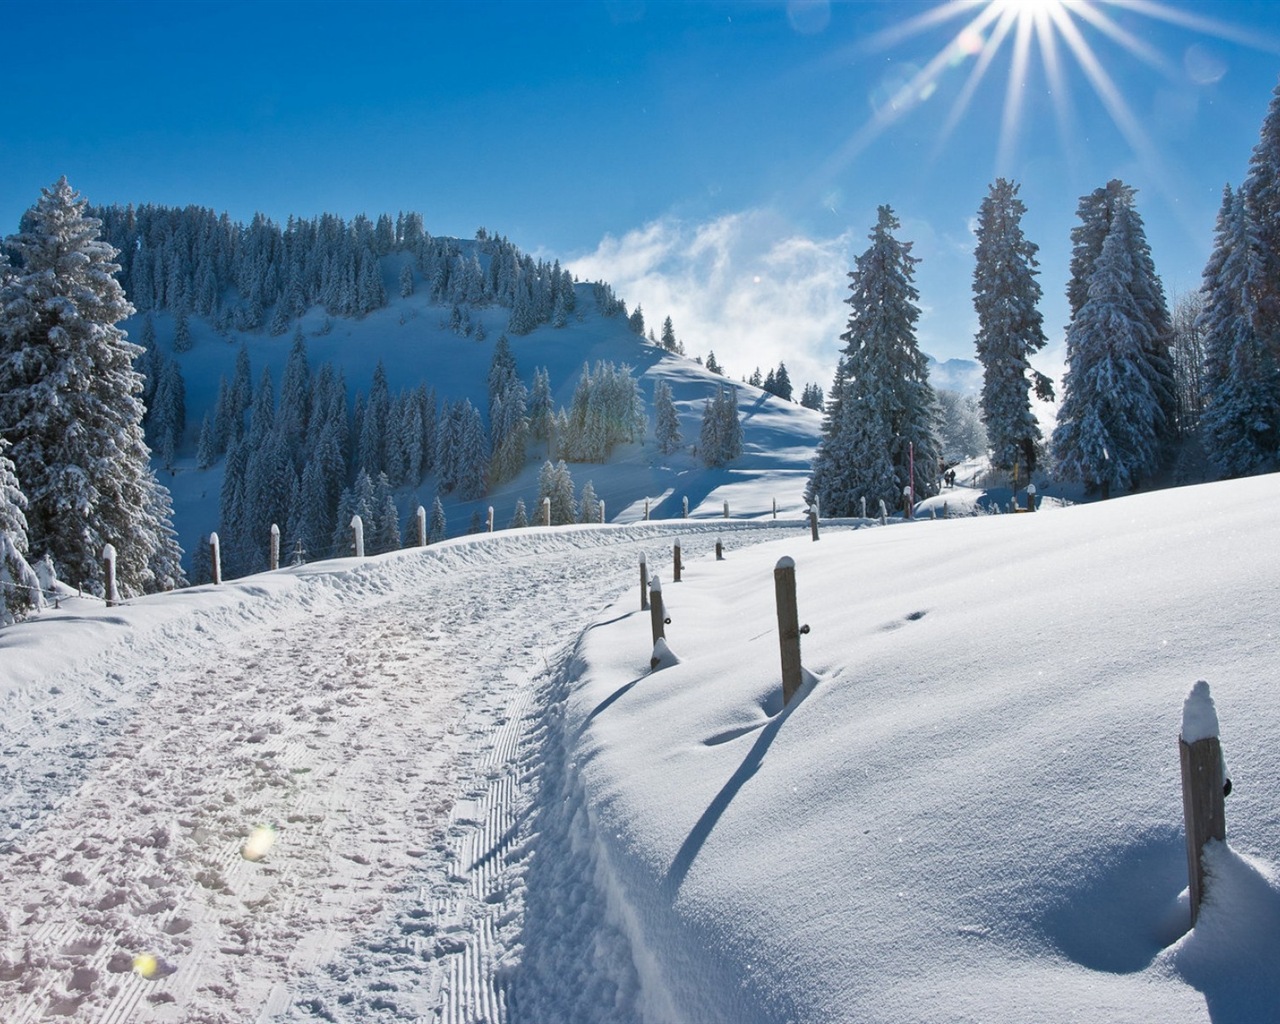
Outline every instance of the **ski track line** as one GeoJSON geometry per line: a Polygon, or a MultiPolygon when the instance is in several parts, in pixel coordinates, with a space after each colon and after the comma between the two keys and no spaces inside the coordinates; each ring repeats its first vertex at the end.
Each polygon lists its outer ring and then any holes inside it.
{"type": "MultiPolygon", "coordinates": [[[[535,808],[539,694],[587,620],[632,582],[638,552],[656,546],[651,535],[473,565],[442,567],[421,599],[378,599],[341,612],[309,613],[306,604],[256,629],[244,625],[194,658],[159,649],[123,674],[111,672],[29,711],[43,731],[6,743],[17,756],[15,778],[34,778],[39,754],[74,732],[83,772],[37,795],[39,823],[0,841],[0,1020],[20,1024],[54,1017],[97,1024],[328,1021],[506,1022],[505,969],[520,936],[523,869],[534,837],[522,825],[535,808]],[[256,828],[273,843],[261,860],[242,855],[256,828]]],[[[687,562],[711,547],[706,538],[684,548],[687,562]]],[[[708,524],[685,533],[721,533],[720,524],[708,524]]],[[[742,541],[774,539],[769,530],[742,541]]]]}

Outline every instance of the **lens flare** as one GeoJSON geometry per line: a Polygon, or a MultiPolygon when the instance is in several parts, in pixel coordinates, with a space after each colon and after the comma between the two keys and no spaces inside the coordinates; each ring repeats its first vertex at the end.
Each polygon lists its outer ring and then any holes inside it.
{"type": "Polygon", "coordinates": [[[134,956],[132,963],[132,970],[147,980],[154,979],[159,973],[159,962],[156,957],[145,953],[134,956]]]}
{"type": "Polygon", "coordinates": [[[241,852],[243,859],[255,862],[262,860],[273,847],[276,837],[276,829],[271,825],[255,827],[243,845],[241,852]]]}

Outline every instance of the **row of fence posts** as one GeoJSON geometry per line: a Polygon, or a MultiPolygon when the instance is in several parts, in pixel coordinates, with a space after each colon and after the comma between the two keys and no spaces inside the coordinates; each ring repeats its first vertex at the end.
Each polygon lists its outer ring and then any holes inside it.
{"type": "MultiPolygon", "coordinates": [[[[352,533],[351,545],[355,558],[365,557],[363,523],[360,515],[353,515],[350,526],[352,533]]],[[[212,583],[222,583],[219,545],[216,533],[212,533],[209,540],[212,583]]],[[[271,527],[269,568],[272,572],[280,566],[281,535],[278,525],[273,523],[271,527]]],[[[427,514],[424,506],[418,505],[415,514],[415,527],[417,547],[427,546],[427,514]]],[[[109,545],[103,551],[104,569],[108,578],[107,595],[115,594],[114,581],[115,548],[109,545]],[[108,548],[112,554],[108,560],[108,548]]],[[[807,512],[813,542],[819,540],[820,503],[816,500],[807,512]]],[[[544,526],[551,526],[551,503],[549,497],[543,497],[540,520],[544,526]]],[[[494,506],[488,506],[485,532],[494,533],[494,506]]],[[[887,509],[882,498],[879,502],[879,525],[887,525],[887,509]]],[[[1035,485],[1028,485],[1028,511],[1035,511],[1035,485]]],[[[605,501],[599,500],[599,523],[605,523],[605,501]]],[[[644,505],[644,521],[650,520],[650,499],[646,498],[644,505]]],[[[682,500],[682,516],[688,519],[689,503],[685,496],[682,500]]],[[[860,497],[860,515],[866,519],[866,497],[860,497]]],[[[730,519],[729,503],[726,499],[723,503],[723,518],[730,519]]],[[[777,518],[777,498],[772,500],[772,517],[777,518]]],[[[118,602],[119,598],[108,596],[108,603],[118,602]]],[[[909,505],[905,518],[911,518],[909,505]]],[[[718,549],[717,557],[723,559],[718,549]]]]}
{"type": "MultiPolygon", "coordinates": [[[[788,704],[799,689],[803,678],[800,651],[800,637],[811,632],[808,625],[800,625],[796,592],[795,561],[785,556],[777,562],[774,572],[784,705],[788,704]]],[[[644,552],[639,555],[640,587],[640,608],[650,612],[652,640],[655,650],[651,658],[651,668],[656,668],[659,661],[657,652],[659,641],[665,642],[665,627],[672,622],[666,613],[660,579],[657,574],[650,575],[644,552]]],[[[681,546],[678,541],[673,544],[672,582],[681,582],[683,569],[681,546]]],[[[716,561],[724,561],[722,540],[717,539],[715,547],[716,561]]]]}
{"type": "MultiPolygon", "coordinates": [[[[1209,841],[1225,842],[1225,798],[1232,790],[1231,780],[1227,777],[1218,730],[1217,718],[1207,682],[1199,681],[1188,696],[1179,741],[1183,805],[1190,902],[1190,924],[1194,928],[1204,899],[1206,884],[1203,850],[1209,841]],[[1202,723],[1207,720],[1210,726],[1188,726],[1188,722],[1202,723]]],[[[810,632],[810,626],[799,624],[795,560],[785,555],[775,564],[774,581],[784,707],[788,706],[803,682],[800,637],[810,632]]],[[[658,641],[666,642],[665,628],[672,620],[666,613],[660,579],[649,575],[645,554],[640,554],[640,609],[650,611],[652,641],[655,649],[650,663],[652,669],[658,668],[658,641]]],[[[678,542],[673,545],[673,581],[682,580],[681,548],[678,542]]],[[[723,560],[722,543],[716,540],[716,560],[723,560]]]]}

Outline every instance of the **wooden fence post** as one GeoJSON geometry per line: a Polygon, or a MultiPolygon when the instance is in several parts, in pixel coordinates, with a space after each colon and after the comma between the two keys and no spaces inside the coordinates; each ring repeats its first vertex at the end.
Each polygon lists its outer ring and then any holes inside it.
{"type": "Polygon", "coordinates": [[[494,532],[494,510],[493,506],[488,506],[487,517],[487,532],[491,533],[494,532]]]}
{"type": "Polygon", "coordinates": [[[801,685],[802,675],[800,648],[800,635],[809,632],[809,626],[799,626],[796,592],[795,565],[793,558],[785,556],[777,561],[774,573],[782,673],[784,707],[788,704],[801,685]]]}
{"type": "Polygon", "coordinates": [[[887,512],[884,500],[880,498],[879,503],[879,521],[882,526],[887,525],[887,512]]]}
{"type": "Polygon", "coordinates": [[[721,539],[717,539],[715,547],[716,560],[724,560],[723,555],[723,548],[721,539]]]}
{"type": "Polygon", "coordinates": [[[280,530],[277,524],[272,522],[270,532],[270,553],[269,560],[270,570],[274,571],[279,568],[280,548],[280,530]]]}
{"type": "Polygon", "coordinates": [[[866,499],[863,495],[860,499],[860,518],[865,519],[867,518],[866,513],[866,499]]]}
{"type": "Polygon", "coordinates": [[[603,498],[599,502],[599,521],[601,525],[605,524],[606,520],[605,502],[603,498]]]}
{"type": "Polygon", "coordinates": [[[1226,780],[1216,711],[1207,682],[1198,680],[1184,703],[1182,726],[1179,741],[1189,884],[1191,925],[1195,925],[1204,896],[1205,882],[1202,854],[1205,844],[1212,839],[1226,841],[1224,797],[1230,790],[1230,779],[1226,780]]]}
{"type": "Polygon", "coordinates": [[[730,518],[729,509],[729,504],[726,499],[723,503],[723,518],[727,519],[730,518]]]}
{"type": "Polygon", "coordinates": [[[423,547],[427,546],[427,514],[424,506],[418,505],[416,512],[416,520],[417,542],[419,547],[423,547]]]}
{"type": "Polygon", "coordinates": [[[647,610],[649,607],[649,580],[645,553],[641,552],[639,557],[640,579],[640,603],[641,610],[647,610]]]}
{"type": "Polygon", "coordinates": [[[105,589],[105,603],[109,608],[120,603],[116,579],[116,549],[112,544],[108,543],[103,546],[102,556],[104,567],[105,589]]]}
{"type": "Polygon", "coordinates": [[[1026,491],[1027,493],[1027,512],[1036,512],[1036,503],[1035,499],[1036,493],[1036,489],[1034,483],[1028,483],[1026,491]]]}
{"type": "Polygon", "coordinates": [[[819,540],[819,522],[817,509],[814,507],[809,509],[809,515],[812,540],[815,542],[819,540]]]}
{"type": "Polygon", "coordinates": [[[909,520],[913,519],[913,511],[911,499],[911,487],[903,487],[904,519],[909,520]]]}
{"type": "Polygon", "coordinates": [[[644,521],[649,521],[650,517],[650,499],[645,497],[644,510],[644,521]]]}
{"type": "Polygon", "coordinates": [[[942,516],[944,519],[948,518],[948,509],[949,503],[945,501],[942,507],[942,516]]]}
{"type": "Polygon", "coordinates": [[[215,584],[221,584],[222,580],[220,557],[220,542],[217,532],[212,532],[209,537],[211,570],[212,582],[215,584]]]}
{"type": "Polygon", "coordinates": [[[362,518],[358,514],[353,516],[350,524],[352,532],[355,557],[362,558],[365,556],[364,545],[364,538],[362,518]]]}
{"type": "Polygon", "coordinates": [[[688,519],[689,509],[689,505],[687,495],[682,500],[682,518],[688,519]]]}
{"type": "Polygon", "coordinates": [[[936,521],[937,517],[937,511],[935,506],[930,506],[930,519],[936,521]]]}
{"type": "Polygon", "coordinates": [[[682,570],[681,547],[677,541],[673,548],[673,582],[678,582],[682,581],[682,570]]]}
{"type": "Polygon", "coordinates": [[[649,584],[650,594],[649,601],[650,605],[652,637],[655,645],[660,638],[665,638],[665,625],[668,621],[664,615],[664,608],[660,580],[656,574],[651,579],[649,584]]]}
{"type": "Polygon", "coordinates": [[[550,498],[546,496],[543,500],[543,525],[549,527],[551,524],[551,517],[550,498]]]}
{"type": "Polygon", "coordinates": [[[777,502],[776,497],[772,499],[772,517],[775,521],[777,518],[777,502]]]}

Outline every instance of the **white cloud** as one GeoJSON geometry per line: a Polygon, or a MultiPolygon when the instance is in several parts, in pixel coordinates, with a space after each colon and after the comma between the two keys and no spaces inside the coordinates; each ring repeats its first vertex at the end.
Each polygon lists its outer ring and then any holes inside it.
{"type": "Polygon", "coordinates": [[[850,232],[832,238],[812,238],[801,234],[776,213],[759,209],[730,214],[698,225],[668,216],[618,237],[606,236],[593,252],[566,262],[581,280],[607,280],[631,310],[641,305],[647,326],[659,334],[664,317],[669,316],[689,355],[705,355],[712,350],[729,375],[741,379],[758,366],[765,372],[784,361],[797,391],[810,380],[829,388],[847,318],[848,273],[854,239],[850,232]]]}

